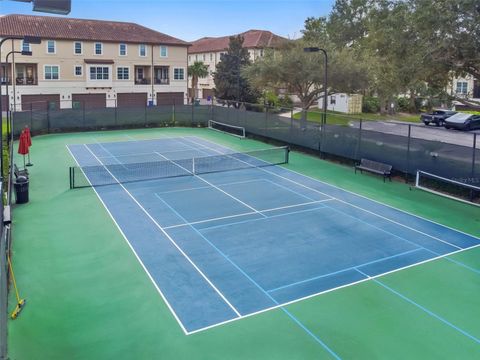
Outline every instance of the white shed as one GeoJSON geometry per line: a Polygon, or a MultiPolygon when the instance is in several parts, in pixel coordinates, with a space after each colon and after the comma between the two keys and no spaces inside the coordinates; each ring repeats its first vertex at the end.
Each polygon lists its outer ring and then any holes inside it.
{"type": "MultiPolygon", "coordinates": [[[[357,114],[362,112],[362,95],[356,94],[336,93],[328,96],[327,109],[330,111],[335,111],[348,114],[357,114]]],[[[318,99],[318,108],[323,110],[323,96],[318,99]]]]}

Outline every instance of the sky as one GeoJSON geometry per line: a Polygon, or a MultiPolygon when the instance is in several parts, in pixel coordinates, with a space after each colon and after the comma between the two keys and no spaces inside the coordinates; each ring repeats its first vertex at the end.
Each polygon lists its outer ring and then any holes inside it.
{"type": "MultiPolygon", "coordinates": [[[[97,0],[72,0],[72,10],[68,17],[134,22],[153,29],[187,41],[192,41],[205,36],[222,36],[235,34],[251,29],[269,30],[276,34],[289,38],[297,38],[301,36],[301,32],[306,18],[310,17],[327,16],[331,10],[334,0],[225,0],[97,0]]],[[[0,14],[17,14],[48,15],[32,11],[32,4],[5,0],[0,0],[0,14]]]]}

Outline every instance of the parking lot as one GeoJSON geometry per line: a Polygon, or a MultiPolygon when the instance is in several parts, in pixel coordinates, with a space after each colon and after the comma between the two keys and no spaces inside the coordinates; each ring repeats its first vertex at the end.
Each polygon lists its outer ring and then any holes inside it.
{"type": "MultiPolygon", "coordinates": [[[[403,136],[408,136],[408,125],[412,125],[411,136],[417,138],[428,140],[437,141],[453,144],[471,147],[473,143],[474,134],[480,134],[480,130],[470,131],[465,131],[449,130],[442,127],[430,126],[426,126],[420,123],[397,122],[391,121],[364,121],[362,124],[362,129],[403,136]]],[[[359,122],[356,122],[351,125],[358,128],[359,122]]],[[[479,145],[477,140],[477,142],[477,148],[479,145]]]]}

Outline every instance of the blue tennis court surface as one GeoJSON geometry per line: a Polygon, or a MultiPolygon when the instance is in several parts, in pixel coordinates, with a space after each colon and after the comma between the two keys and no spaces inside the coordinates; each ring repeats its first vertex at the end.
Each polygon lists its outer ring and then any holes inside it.
{"type": "MultiPolygon", "coordinates": [[[[128,164],[171,160],[172,166],[183,167],[183,159],[235,153],[232,150],[197,137],[181,137],[150,140],[68,145],[70,151],[80,166],[105,166],[105,174],[112,178],[112,185],[96,186],[95,190],[185,333],[189,334],[344,286],[478,245],[480,239],[379,203],[291,171],[286,167],[272,166],[134,182],[116,183],[118,174],[109,170],[111,165],[122,165],[128,172],[128,164]]],[[[86,176],[93,180],[96,175],[86,172],[86,176]]]]}

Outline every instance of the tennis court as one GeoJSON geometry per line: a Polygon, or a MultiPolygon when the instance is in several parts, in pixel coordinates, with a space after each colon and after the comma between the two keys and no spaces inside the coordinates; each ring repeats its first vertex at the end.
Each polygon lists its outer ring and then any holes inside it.
{"type": "Polygon", "coordinates": [[[67,145],[78,166],[71,180],[76,187],[93,185],[95,191],[185,334],[194,333],[290,304],[327,292],[371,279],[401,269],[478,246],[480,242],[478,238],[289,170],[289,165],[281,166],[288,157],[288,148],[274,148],[241,153],[194,135],[143,140],[129,139],[122,141],[67,145]]]}

